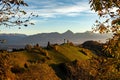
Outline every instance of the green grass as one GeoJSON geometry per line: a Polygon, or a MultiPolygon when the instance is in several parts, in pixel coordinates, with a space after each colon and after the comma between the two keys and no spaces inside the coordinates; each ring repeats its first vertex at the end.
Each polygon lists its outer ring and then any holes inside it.
{"type": "Polygon", "coordinates": [[[56,51],[54,48],[53,48],[49,50],[48,49],[49,54],[52,59],[52,62],[58,64],[59,63],[63,63],[73,61],[77,59],[78,60],[86,60],[90,58],[89,56],[85,55],[81,52],[80,53],[81,48],[75,46],[71,46],[66,44],[62,45],[59,46],[58,44],[57,49],[56,51]]]}
{"type": "Polygon", "coordinates": [[[32,52],[22,51],[18,51],[20,52],[15,52],[9,53],[13,56],[11,58],[14,63],[14,65],[19,65],[20,67],[24,67],[25,62],[26,63],[31,63],[32,62],[33,63],[37,62],[38,60],[41,61],[46,58],[46,57],[40,54],[32,52]],[[30,61],[31,61],[31,62],[30,62],[30,61]]]}
{"type": "MultiPolygon", "coordinates": [[[[73,61],[77,59],[78,60],[86,60],[90,58],[90,57],[86,55],[81,52],[80,53],[81,48],[75,46],[71,46],[67,44],[63,44],[65,45],[57,45],[57,50],[53,49],[55,48],[48,49],[44,49],[48,52],[48,56],[50,57],[50,60],[46,60],[46,63],[49,64],[56,64],[68,62],[73,61]]],[[[35,52],[19,51],[21,52],[15,52],[11,53],[16,57],[14,59],[19,62],[19,64],[23,65],[25,63],[29,61],[27,60],[31,61],[34,61],[41,60],[41,61],[47,58],[45,57],[47,56],[42,55],[39,51],[35,52]]]]}
{"type": "Polygon", "coordinates": [[[67,62],[71,61],[67,58],[67,57],[60,53],[52,49],[47,51],[49,52],[49,56],[53,59],[48,63],[51,64],[57,64],[67,62]]]}
{"type": "Polygon", "coordinates": [[[78,47],[72,46],[70,46],[66,44],[67,45],[62,45],[60,46],[58,51],[72,61],[76,59],[81,60],[85,60],[90,58],[79,51],[82,50],[78,47]]]}

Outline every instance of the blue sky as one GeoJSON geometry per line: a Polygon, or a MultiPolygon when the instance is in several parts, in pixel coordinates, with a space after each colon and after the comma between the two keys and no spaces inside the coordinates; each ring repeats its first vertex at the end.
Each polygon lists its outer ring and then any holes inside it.
{"type": "Polygon", "coordinates": [[[27,27],[22,26],[21,29],[18,29],[18,27],[14,27],[8,28],[2,27],[0,28],[1,32],[0,33],[20,33],[30,35],[40,33],[58,32],[60,33],[64,32],[68,30],[70,30],[76,33],[77,32],[84,32],[88,30],[91,30],[92,26],[97,18],[98,18],[95,12],[90,10],[89,1],[90,0],[23,0],[28,3],[29,6],[24,8],[28,14],[32,12],[35,14],[39,15],[39,17],[33,19],[31,22],[34,22],[35,24],[33,27],[32,25],[27,27]]]}

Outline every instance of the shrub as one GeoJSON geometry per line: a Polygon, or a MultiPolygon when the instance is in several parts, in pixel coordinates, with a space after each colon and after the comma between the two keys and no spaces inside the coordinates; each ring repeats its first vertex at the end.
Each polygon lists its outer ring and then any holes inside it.
{"type": "Polygon", "coordinates": [[[32,45],[28,44],[25,46],[25,48],[27,51],[31,51],[32,47],[32,45]]]}
{"type": "Polygon", "coordinates": [[[12,73],[16,73],[15,74],[19,73],[23,73],[25,70],[26,69],[18,66],[15,66],[11,68],[12,73]]]}

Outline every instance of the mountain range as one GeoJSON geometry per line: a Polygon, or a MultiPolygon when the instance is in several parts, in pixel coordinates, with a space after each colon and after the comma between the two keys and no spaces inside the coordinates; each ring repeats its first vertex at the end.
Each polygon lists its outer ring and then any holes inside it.
{"type": "Polygon", "coordinates": [[[55,43],[59,44],[64,43],[65,40],[67,42],[68,39],[69,41],[74,43],[75,44],[80,44],[86,41],[91,40],[103,42],[107,41],[105,40],[109,38],[113,35],[109,33],[110,34],[106,34],[92,33],[91,31],[87,31],[83,33],[73,33],[73,32],[69,30],[67,31],[63,33],[54,32],[50,33],[43,33],[32,35],[28,35],[30,36],[23,34],[0,34],[0,40],[5,40],[5,42],[0,44],[0,47],[3,48],[7,47],[16,48],[21,48],[25,46],[26,44],[30,44],[34,45],[38,43],[40,46],[46,46],[48,42],[48,41],[52,44],[57,44],[55,43]]]}

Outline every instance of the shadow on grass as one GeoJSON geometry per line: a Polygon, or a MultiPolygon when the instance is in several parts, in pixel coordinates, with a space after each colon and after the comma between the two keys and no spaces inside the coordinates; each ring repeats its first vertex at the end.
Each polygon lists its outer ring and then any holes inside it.
{"type": "Polygon", "coordinates": [[[56,73],[57,76],[62,80],[66,80],[67,76],[67,71],[65,65],[65,63],[61,63],[59,64],[52,64],[50,65],[56,73]]]}

